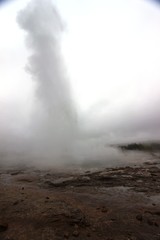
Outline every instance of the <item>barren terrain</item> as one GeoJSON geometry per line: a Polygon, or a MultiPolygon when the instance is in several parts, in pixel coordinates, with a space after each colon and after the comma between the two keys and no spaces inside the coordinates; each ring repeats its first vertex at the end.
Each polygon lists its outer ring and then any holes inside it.
{"type": "Polygon", "coordinates": [[[94,170],[70,169],[60,169],[40,170],[35,168],[17,167],[0,167],[0,240],[44,240],[79,239],[83,240],[87,239],[124,240],[160,240],[160,159],[155,156],[149,157],[147,161],[140,166],[126,166],[114,168],[106,168],[94,170]]]}

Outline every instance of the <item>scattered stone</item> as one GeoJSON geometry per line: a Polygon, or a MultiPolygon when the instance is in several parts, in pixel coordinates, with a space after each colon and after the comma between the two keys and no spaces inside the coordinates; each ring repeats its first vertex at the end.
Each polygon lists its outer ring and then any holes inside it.
{"type": "Polygon", "coordinates": [[[105,213],[109,211],[108,210],[104,205],[101,210],[101,212],[105,213]]]}
{"type": "Polygon", "coordinates": [[[154,223],[152,220],[148,219],[147,222],[148,224],[152,226],[154,223]]]}
{"type": "Polygon", "coordinates": [[[134,236],[132,236],[127,239],[129,240],[136,240],[138,239],[134,236]]]}
{"type": "Polygon", "coordinates": [[[91,180],[90,177],[86,176],[84,176],[83,175],[82,180],[86,181],[90,181],[91,180]]]}
{"type": "Polygon", "coordinates": [[[34,181],[36,179],[32,178],[34,179],[30,178],[19,178],[18,181],[21,182],[25,182],[30,183],[34,181]]]}
{"type": "Polygon", "coordinates": [[[48,197],[46,197],[46,199],[51,199],[48,197]]]}
{"type": "Polygon", "coordinates": [[[158,223],[156,222],[153,224],[157,227],[159,227],[158,223]]]}
{"type": "Polygon", "coordinates": [[[20,171],[16,171],[11,173],[12,176],[17,175],[23,173],[20,171]]]}
{"type": "Polygon", "coordinates": [[[44,182],[46,183],[51,187],[64,187],[70,184],[74,179],[74,177],[65,177],[67,178],[63,177],[65,178],[60,178],[53,181],[48,181],[44,182]]]}
{"type": "Polygon", "coordinates": [[[65,215],[68,219],[69,224],[73,226],[77,225],[80,226],[84,226],[82,227],[86,226],[84,227],[90,226],[90,224],[83,213],[80,209],[73,209],[69,214],[65,214],[65,215]]]}
{"type": "Polygon", "coordinates": [[[69,233],[67,232],[65,233],[64,234],[64,238],[68,239],[69,237],[69,233]]]}
{"type": "Polygon", "coordinates": [[[22,187],[22,190],[24,190],[24,187],[22,187]]]}
{"type": "Polygon", "coordinates": [[[1,223],[0,221],[0,232],[3,232],[7,230],[8,228],[8,224],[6,223],[1,223]]]}
{"type": "Polygon", "coordinates": [[[138,221],[142,221],[143,218],[141,214],[138,214],[136,217],[136,218],[138,221]]]}
{"type": "Polygon", "coordinates": [[[80,231],[76,230],[71,234],[75,237],[78,237],[79,236],[79,232],[80,231]]]}
{"type": "Polygon", "coordinates": [[[152,165],[154,164],[150,161],[146,162],[148,161],[144,162],[144,165],[152,165]]]}
{"type": "Polygon", "coordinates": [[[136,180],[138,184],[139,183],[143,183],[143,180],[136,180]]]}
{"type": "Polygon", "coordinates": [[[12,204],[15,205],[16,205],[20,202],[18,201],[16,201],[12,204]]]}
{"type": "Polygon", "coordinates": [[[77,224],[75,224],[74,227],[76,229],[78,229],[79,228],[77,224]]]}
{"type": "Polygon", "coordinates": [[[160,211],[158,211],[153,214],[160,216],[160,211]]]}

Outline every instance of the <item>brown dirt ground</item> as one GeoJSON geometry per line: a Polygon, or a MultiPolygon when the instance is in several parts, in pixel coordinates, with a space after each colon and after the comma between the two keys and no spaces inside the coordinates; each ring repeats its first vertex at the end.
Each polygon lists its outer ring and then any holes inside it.
{"type": "Polygon", "coordinates": [[[97,240],[101,239],[110,240],[160,240],[160,173],[159,162],[148,162],[140,167],[129,167],[109,168],[98,171],[82,171],[84,172],[72,171],[39,170],[28,168],[0,168],[0,240],[54,240],[68,239],[72,240],[76,239],[80,240],[91,239],[97,240]]]}

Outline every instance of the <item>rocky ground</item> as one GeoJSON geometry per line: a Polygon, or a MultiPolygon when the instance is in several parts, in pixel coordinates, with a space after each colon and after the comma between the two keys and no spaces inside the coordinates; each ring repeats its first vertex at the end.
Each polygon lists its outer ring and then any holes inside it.
{"type": "Polygon", "coordinates": [[[154,157],[140,166],[112,168],[108,168],[94,171],[88,170],[51,170],[38,170],[34,168],[6,167],[0,167],[0,240],[47,240],[76,239],[83,240],[87,239],[124,240],[160,240],[160,159],[154,157]]]}

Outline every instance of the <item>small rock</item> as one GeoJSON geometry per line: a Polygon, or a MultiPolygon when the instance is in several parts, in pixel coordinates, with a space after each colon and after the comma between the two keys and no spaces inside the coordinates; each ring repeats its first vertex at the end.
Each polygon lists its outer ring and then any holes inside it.
{"type": "Polygon", "coordinates": [[[141,214],[138,214],[136,217],[136,218],[138,221],[142,221],[143,218],[141,214]]]}
{"type": "Polygon", "coordinates": [[[69,237],[69,233],[67,231],[65,234],[64,232],[64,236],[67,240],[69,237]]]}
{"type": "Polygon", "coordinates": [[[153,224],[157,227],[159,227],[158,223],[156,222],[153,224]]]}
{"type": "Polygon", "coordinates": [[[49,199],[49,197],[46,197],[46,199],[49,199]]]}
{"type": "Polygon", "coordinates": [[[109,211],[108,210],[104,205],[101,210],[101,212],[105,213],[109,211]]]}
{"type": "Polygon", "coordinates": [[[21,173],[20,171],[16,171],[11,173],[12,176],[17,175],[21,173]]]}
{"type": "Polygon", "coordinates": [[[82,180],[86,181],[90,181],[90,177],[86,176],[84,176],[83,175],[82,180]]]}
{"type": "Polygon", "coordinates": [[[86,217],[80,209],[74,209],[69,213],[71,214],[67,215],[65,213],[65,215],[68,219],[69,224],[73,226],[76,224],[79,226],[85,226],[85,227],[90,225],[90,224],[86,218],[86,217]]]}
{"type": "Polygon", "coordinates": [[[24,190],[24,187],[22,187],[22,190],[24,190]]]}
{"type": "Polygon", "coordinates": [[[0,221],[0,232],[3,232],[7,230],[8,228],[8,224],[6,223],[1,223],[0,221]]]}
{"type": "Polygon", "coordinates": [[[143,183],[143,180],[136,180],[137,183],[143,183]]]}
{"type": "Polygon", "coordinates": [[[74,227],[76,229],[78,229],[79,228],[77,224],[75,224],[74,227]]]}
{"type": "Polygon", "coordinates": [[[15,205],[16,205],[20,202],[18,201],[16,201],[12,204],[15,205]]]}
{"type": "Polygon", "coordinates": [[[79,232],[80,231],[76,230],[72,233],[73,236],[78,237],[79,236],[79,232]]]}
{"type": "Polygon", "coordinates": [[[160,216],[160,211],[157,211],[153,214],[160,216]]]}
{"type": "Polygon", "coordinates": [[[87,237],[91,237],[91,234],[89,233],[87,233],[87,237]]]}
{"type": "Polygon", "coordinates": [[[147,222],[149,225],[153,225],[154,224],[152,220],[148,219],[147,222]]]}

